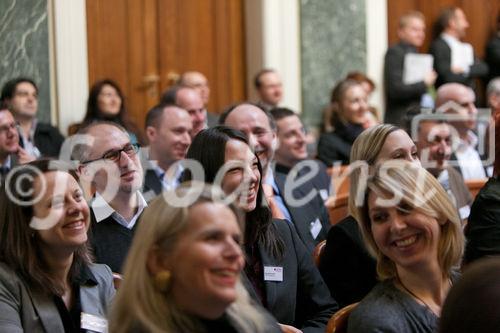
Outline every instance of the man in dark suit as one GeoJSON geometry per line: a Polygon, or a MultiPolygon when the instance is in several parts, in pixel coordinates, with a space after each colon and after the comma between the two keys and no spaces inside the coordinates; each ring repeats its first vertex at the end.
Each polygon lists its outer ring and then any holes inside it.
{"type": "Polygon", "coordinates": [[[472,45],[460,42],[465,36],[469,24],[463,10],[457,7],[451,7],[444,10],[438,19],[436,27],[436,38],[432,43],[429,51],[434,57],[434,67],[438,75],[436,83],[437,88],[443,84],[454,82],[473,87],[473,78],[479,78],[486,77],[488,73],[488,66],[482,61],[474,57],[472,45]]]}
{"type": "Polygon", "coordinates": [[[400,42],[389,48],[385,56],[384,73],[384,80],[387,106],[384,118],[384,122],[393,124],[402,127],[406,126],[407,111],[411,110],[418,109],[421,104],[422,97],[427,91],[429,87],[433,86],[437,76],[436,72],[431,71],[425,75],[425,80],[410,84],[405,84],[403,80],[404,65],[406,56],[411,53],[418,53],[418,48],[421,47],[425,39],[425,17],[419,12],[414,11],[402,16],[399,21],[398,35],[400,42]]]}
{"type": "Polygon", "coordinates": [[[122,266],[132,242],[138,220],[144,209],[147,205],[140,191],[142,185],[143,173],[138,154],[138,146],[131,143],[127,130],[113,122],[95,122],[80,130],[77,134],[86,135],[84,144],[78,144],[73,151],[73,156],[80,162],[79,171],[82,181],[92,184],[96,191],[90,204],[91,214],[90,242],[97,262],[107,264],[115,272],[122,272],[122,266]]]}
{"type": "Polygon", "coordinates": [[[32,79],[25,78],[17,78],[7,82],[2,89],[1,101],[7,104],[20,126],[20,144],[26,150],[28,154],[37,157],[43,156],[52,157],[58,157],[64,138],[61,134],[58,129],[47,123],[38,122],[36,116],[38,109],[38,88],[32,79]]]}
{"type": "Polygon", "coordinates": [[[300,118],[292,110],[285,108],[275,108],[270,111],[276,122],[278,145],[274,155],[276,164],[274,175],[277,186],[284,199],[284,203],[299,234],[309,251],[312,251],[317,244],[326,238],[330,225],[327,209],[324,204],[329,195],[330,180],[326,172],[326,167],[322,162],[314,160],[308,160],[305,130],[300,118]]]}
{"type": "Polygon", "coordinates": [[[183,168],[178,162],[184,159],[188,148],[191,143],[192,122],[189,113],[185,110],[173,105],[157,105],[147,113],[145,123],[145,131],[149,144],[149,148],[144,155],[143,166],[145,170],[144,188],[143,190],[144,196],[150,199],[164,191],[175,189],[178,185],[183,168]]]}

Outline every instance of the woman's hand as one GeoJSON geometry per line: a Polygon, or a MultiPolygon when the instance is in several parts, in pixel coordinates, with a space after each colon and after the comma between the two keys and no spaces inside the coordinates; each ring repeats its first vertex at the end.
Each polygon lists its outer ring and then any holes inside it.
{"type": "Polygon", "coordinates": [[[302,331],[292,326],[281,324],[279,324],[280,327],[283,333],[302,333],[302,331]]]}

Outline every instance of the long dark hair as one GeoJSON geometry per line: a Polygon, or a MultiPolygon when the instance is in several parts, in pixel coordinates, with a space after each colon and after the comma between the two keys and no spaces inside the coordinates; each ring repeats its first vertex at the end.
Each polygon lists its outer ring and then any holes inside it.
{"type": "Polygon", "coordinates": [[[143,138],[141,132],[134,122],[130,120],[125,104],[125,98],[120,88],[116,82],[110,79],[104,79],[94,83],[90,90],[87,105],[87,111],[83,120],[83,127],[95,121],[104,120],[112,121],[117,123],[123,127],[128,131],[136,135],[137,139],[140,143],[143,143],[143,138]],[[117,115],[111,116],[106,116],[98,106],[98,98],[101,91],[105,85],[109,85],[115,89],[121,101],[120,109],[117,115]]]}
{"type": "MultiPolygon", "coordinates": [[[[225,126],[217,126],[215,127],[203,130],[199,133],[195,137],[187,153],[186,158],[195,160],[201,163],[204,169],[206,183],[213,183],[218,172],[225,162],[225,151],[226,145],[229,140],[237,140],[243,142],[249,146],[248,140],[245,134],[238,130],[225,126]]],[[[254,210],[246,213],[245,242],[248,244],[252,244],[257,241],[264,245],[267,251],[277,257],[282,257],[284,249],[284,244],[272,222],[272,215],[264,195],[261,178],[259,181],[259,188],[257,196],[257,205],[254,210]]],[[[182,177],[182,181],[188,181],[192,179],[191,173],[187,170],[182,177]]],[[[262,167],[259,160],[258,169],[262,176],[262,167]]]]}
{"type": "MultiPolygon", "coordinates": [[[[60,296],[64,294],[64,286],[49,274],[46,262],[41,254],[39,240],[34,230],[29,225],[34,214],[32,205],[20,205],[19,202],[27,203],[33,199],[32,192],[34,182],[39,174],[60,170],[66,170],[78,182],[78,175],[64,162],[46,159],[31,162],[17,167],[11,170],[8,181],[3,184],[0,190],[0,259],[34,288],[43,291],[48,291],[53,294],[60,296]]],[[[92,260],[87,243],[75,251],[69,274],[70,281],[77,277],[83,264],[88,264],[92,260]]]]}

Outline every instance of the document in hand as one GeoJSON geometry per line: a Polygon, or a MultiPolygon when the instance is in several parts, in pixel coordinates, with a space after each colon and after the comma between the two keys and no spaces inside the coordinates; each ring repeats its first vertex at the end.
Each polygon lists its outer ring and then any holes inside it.
{"type": "Polygon", "coordinates": [[[433,56],[429,54],[409,53],[405,55],[404,63],[403,76],[403,84],[411,84],[423,81],[426,75],[433,70],[433,56]]]}

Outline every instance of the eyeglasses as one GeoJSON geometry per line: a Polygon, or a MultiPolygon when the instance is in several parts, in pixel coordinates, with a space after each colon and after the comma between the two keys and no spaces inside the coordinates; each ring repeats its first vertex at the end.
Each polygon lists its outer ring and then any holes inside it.
{"type": "Polygon", "coordinates": [[[11,123],[3,126],[0,126],[0,135],[2,135],[9,132],[11,130],[18,130],[18,124],[16,123],[11,123]]]}
{"type": "Polygon", "coordinates": [[[124,152],[130,157],[135,156],[136,154],[139,150],[140,146],[137,144],[126,144],[122,149],[110,151],[105,153],[102,157],[95,159],[87,161],[81,162],[83,164],[88,164],[96,161],[103,160],[117,163],[118,162],[119,162],[121,157],[121,153],[124,152]]]}

